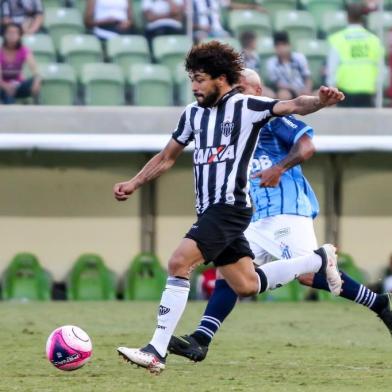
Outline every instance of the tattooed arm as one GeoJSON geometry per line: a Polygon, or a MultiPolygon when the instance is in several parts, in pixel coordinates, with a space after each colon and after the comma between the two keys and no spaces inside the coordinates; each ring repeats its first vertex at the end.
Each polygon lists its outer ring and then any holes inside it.
{"type": "Polygon", "coordinates": [[[275,115],[280,115],[297,114],[304,115],[312,113],[317,111],[325,107],[334,105],[343,100],[344,100],[344,94],[335,88],[321,86],[319,90],[318,96],[309,96],[303,95],[291,100],[284,101],[280,101],[274,106],[273,111],[275,115]]]}
{"type": "Polygon", "coordinates": [[[271,167],[259,172],[254,174],[252,178],[260,178],[260,187],[275,187],[279,185],[282,174],[293,167],[304,162],[312,157],[315,152],[315,147],[313,143],[311,138],[305,133],[291,148],[289,152],[286,157],[276,164],[271,167]]]}

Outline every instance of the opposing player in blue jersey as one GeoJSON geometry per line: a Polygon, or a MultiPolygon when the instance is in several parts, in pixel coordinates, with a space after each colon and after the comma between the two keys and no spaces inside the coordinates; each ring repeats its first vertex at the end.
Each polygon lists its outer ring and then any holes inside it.
{"type": "MultiPolygon", "coordinates": [[[[308,254],[318,247],[312,220],[318,215],[319,205],[316,197],[299,164],[310,158],[315,150],[312,139],[314,129],[292,116],[275,118],[261,129],[251,168],[251,194],[254,206],[253,221],[244,233],[256,257],[254,261],[258,266],[268,262],[275,258],[290,258],[308,254]]],[[[224,320],[235,306],[238,297],[225,281],[218,278],[214,292],[208,303],[204,314],[196,331],[190,335],[178,337],[173,336],[169,345],[169,352],[186,357],[194,361],[201,361],[206,357],[209,345],[224,320]]],[[[343,282],[341,296],[350,300],[368,307],[380,317],[390,331],[392,331],[392,314],[389,294],[378,295],[362,285],[356,282],[343,272],[342,277],[343,282]]],[[[244,69],[239,87],[244,94],[261,95],[262,87],[260,79],[256,72],[244,69]]],[[[302,284],[329,291],[325,278],[320,274],[311,274],[298,277],[302,284]]]]}

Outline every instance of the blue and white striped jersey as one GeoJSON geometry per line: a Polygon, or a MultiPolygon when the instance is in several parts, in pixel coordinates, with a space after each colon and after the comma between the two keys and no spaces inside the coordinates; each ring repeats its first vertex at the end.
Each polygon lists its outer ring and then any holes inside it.
{"type": "MultiPolygon", "coordinates": [[[[272,216],[283,214],[297,215],[315,218],[319,212],[319,205],[315,193],[307,180],[304,176],[300,164],[283,173],[279,186],[275,188],[266,187],[260,187],[260,178],[251,179],[251,184],[250,191],[255,210],[253,217],[253,221],[272,216]]],[[[292,116],[286,116],[274,119],[262,127],[260,131],[258,142],[251,164],[251,173],[259,172],[268,168],[284,159],[293,145],[297,142],[299,138],[305,134],[313,138],[313,129],[306,124],[292,116]]]]}

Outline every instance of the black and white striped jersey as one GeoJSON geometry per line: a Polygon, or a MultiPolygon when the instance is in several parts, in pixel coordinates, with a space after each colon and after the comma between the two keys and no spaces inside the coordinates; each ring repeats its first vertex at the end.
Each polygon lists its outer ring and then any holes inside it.
{"type": "Polygon", "coordinates": [[[193,155],[194,179],[197,213],[201,214],[211,205],[217,203],[229,204],[243,208],[252,206],[249,195],[248,170],[249,162],[254,152],[258,138],[260,128],[273,116],[273,108],[277,101],[264,97],[247,96],[232,90],[220,99],[216,106],[204,109],[195,102],[187,106],[181,116],[177,127],[172,136],[179,144],[188,145],[192,140],[196,144],[193,155]]]}

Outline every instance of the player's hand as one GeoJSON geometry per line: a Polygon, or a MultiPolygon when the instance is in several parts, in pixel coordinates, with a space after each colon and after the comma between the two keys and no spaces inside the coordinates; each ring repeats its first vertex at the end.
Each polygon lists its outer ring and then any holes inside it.
{"type": "Polygon", "coordinates": [[[331,106],[336,104],[344,100],[345,98],[344,94],[336,88],[332,87],[329,87],[321,86],[318,93],[319,98],[320,102],[323,106],[331,106]]]}
{"type": "Polygon", "coordinates": [[[115,184],[113,190],[115,198],[119,201],[125,201],[134,193],[137,188],[137,187],[134,181],[130,180],[128,181],[115,184]]]}
{"type": "Polygon", "coordinates": [[[260,187],[276,187],[279,185],[281,176],[283,173],[283,168],[277,165],[273,166],[255,174],[251,177],[256,178],[260,178],[260,187]]]}

